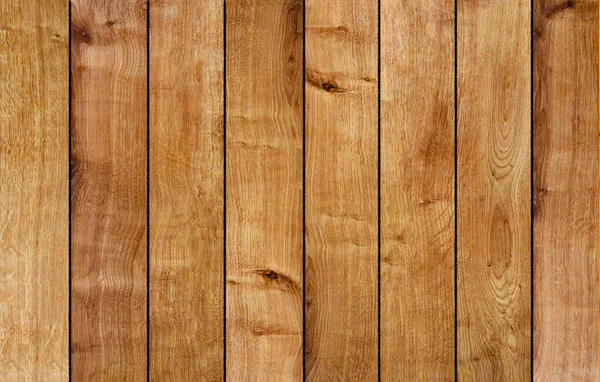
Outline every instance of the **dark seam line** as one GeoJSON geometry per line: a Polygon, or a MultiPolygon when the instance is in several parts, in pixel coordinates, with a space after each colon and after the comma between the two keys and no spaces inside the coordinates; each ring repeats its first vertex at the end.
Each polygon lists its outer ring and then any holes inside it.
{"type": "Polygon", "coordinates": [[[378,299],[377,303],[378,317],[377,321],[378,345],[377,354],[378,376],[378,381],[381,381],[381,1],[378,1],[377,6],[378,29],[377,32],[377,54],[378,88],[377,111],[377,198],[377,250],[377,262],[378,276],[377,280],[378,284],[377,289],[378,299]]]}
{"type": "Polygon", "coordinates": [[[226,44],[227,46],[226,29],[226,1],[223,1],[223,380],[227,381],[227,361],[226,357],[227,349],[227,307],[226,303],[227,295],[227,211],[227,182],[226,161],[227,157],[226,152],[227,142],[226,135],[227,131],[226,127],[227,117],[227,77],[226,73],[227,53],[226,44]]]}
{"type": "Polygon", "coordinates": [[[146,155],[146,194],[146,217],[147,221],[146,232],[147,256],[147,265],[146,274],[147,292],[146,301],[147,339],[146,343],[147,349],[147,360],[146,377],[149,382],[150,378],[151,357],[150,353],[151,345],[150,338],[151,334],[150,319],[150,268],[151,264],[150,253],[150,1],[146,1],[146,47],[147,51],[146,64],[146,79],[147,83],[146,96],[146,116],[147,120],[146,155]]]}
{"type": "Polygon", "coordinates": [[[458,0],[454,0],[454,380],[458,382],[458,82],[458,0]]]}
{"type": "Polygon", "coordinates": [[[71,177],[72,171],[71,164],[72,142],[72,62],[71,52],[72,40],[71,36],[72,24],[72,4],[70,0],[68,3],[68,87],[68,171],[68,365],[69,381],[72,381],[72,353],[71,349],[72,343],[72,216],[72,207],[71,198],[72,192],[71,177]]]}
{"type": "Polygon", "coordinates": [[[303,130],[302,143],[302,237],[302,273],[303,291],[302,302],[303,306],[302,311],[302,348],[303,353],[302,368],[302,379],[306,382],[306,1],[303,0],[303,4],[302,25],[303,29],[302,40],[302,95],[302,126],[303,130]]]}
{"type": "Polygon", "coordinates": [[[534,203],[534,124],[534,32],[534,0],[530,0],[530,167],[530,246],[530,298],[530,380],[534,381],[534,291],[534,203]]]}

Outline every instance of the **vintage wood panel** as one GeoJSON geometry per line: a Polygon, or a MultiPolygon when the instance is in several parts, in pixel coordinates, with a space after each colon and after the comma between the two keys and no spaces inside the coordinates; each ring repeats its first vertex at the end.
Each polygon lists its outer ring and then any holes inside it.
{"type": "Polygon", "coordinates": [[[381,327],[382,381],[425,380],[452,380],[454,376],[454,0],[434,0],[400,3],[394,0],[382,0],[381,5],[381,238],[381,327]]]}
{"type": "Polygon", "coordinates": [[[150,3],[150,85],[151,89],[150,142],[150,227],[151,357],[150,361],[151,379],[175,381],[195,380],[218,381],[223,377],[223,228],[223,2],[215,0],[183,0],[179,1],[157,0],[150,3]]]}
{"type": "Polygon", "coordinates": [[[265,380],[300,381],[302,377],[302,92],[302,0],[229,0],[226,5],[226,78],[227,100],[226,129],[226,186],[227,326],[226,363],[228,381],[265,380]]]}
{"type": "Polygon", "coordinates": [[[371,1],[334,1],[306,0],[306,8],[306,220],[306,376],[309,381],[350,380],[377,380],[378,371],[378,92],[378,3],[371,1]]]}
{"type": "Polygon", "coordinates": [[[0,379],[8,381],[63,381],[68,379],[68,175],[69,171],[68,146],[68,3],[60,0],[37,2],[17,0],[0,2],[0,267],[0,379]]]}
{"type": "Polygon", "coordinates": [[[546,0],[535,2],[534,38],[534,174],[535,215],[534,222],[534,328],[534,372],[536,381],[561,380],[597,381],[600,377],[598,363],[599,286],[598,281],[598,38],[598,2],[594,0],[578,1],[558,1],[546,0]]]}
{"type": "Polygon", "coordinates": [[[71,25],[72,95],[71,207],[72,229],[72,374],[74,380],[146,380],[146,297],[146,210],[147,121],[146,116],[146,2],[137,0],[73,0],[71,25]]]}
{"type": "Polygon", "coordinates": [[[458,376],[460,380],[512,381],[529,379],[531,370],[530,328],[530,268],[531,250],[530,193],[530,135],[531,90],[530,85],[530,1],[472,1],[460,0],[458,4],[458,62],[458,132],[458,228],[458,308],[458,376]]]}

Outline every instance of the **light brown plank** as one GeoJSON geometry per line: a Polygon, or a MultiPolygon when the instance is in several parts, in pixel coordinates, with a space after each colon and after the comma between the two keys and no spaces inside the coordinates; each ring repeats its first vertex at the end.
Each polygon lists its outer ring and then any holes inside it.
{"type": "Polygon", "coordinates": [[[377,110],[378,99],[377,46],[377,2],[353,0],[348,1],[334,0],[330,1],[306,0],[306,8],[306,272],[306,376],[309,381],[369,381],[377,379],[377,337],[378,242],[377,199],[378,187],[377,172],[378,162],[377,151],[378,133],[377,110]]]}
{"type": "Polygon", "coordinates": [[[72,374],[75,381],[103,380],[136,381],[146,379],[146,139],[146,2],[138,0],[72,0],[72,126],[71,179],[72,185],[72,374]]]}
{"type": "Polygon", "coordinates": [[[159,381],[220,381],[223,375],[223,117],[223,2],[216,0],[155,0],[150,3],[151,48],[150,79],[151,92],[150,141],[150,189],[151,321],[151,379],[159,381]]]}
{"type": "Polygon", "coordinates": [[[598,224],[598,2],[594,0],[572,1],[536,1],[534,27],[534,91],[534,180],[535,202],[534,235],[534,321],[535,328],[534,335],[534,376],[536,381],[597,381],[600,377],[598,361],[599,353],[599,339],[598,224]]]}
{"type": "Polygon", "coordinates": [[[68,3],[61,0],[38,2],[17,0],[0,2],[0,274],[0,381],[66,381],[68,377],[68,178],[68,3]]]}
{"type": "Polygon", "coordinates": [[[226,125],[227,185],[227,305],[227,381],[264,380],[302,381],[302,28],[302,0],[231,0],[226,3],[227,51],[227,121],[226,125]]]}
{"type": "Polygon", "coordinates": [[[381,216],[382,220],[381,279],[381,327],[382,380],[388,381],[427,380],[446,381],[454,379],[454,0],[433,0],[399,3],[394,0],[381,0],[381,109],[381,216]]]}
{"type": "Polygon", "coordinates": [[[458,371],[460,381],[507,381],[528,380],[530,376],[530,255],[531,240],[530,211],[530,23],[530,2],[526,0],[510,1],[472,1],[460,0],[458,6],[458,214],[458,371]]]}

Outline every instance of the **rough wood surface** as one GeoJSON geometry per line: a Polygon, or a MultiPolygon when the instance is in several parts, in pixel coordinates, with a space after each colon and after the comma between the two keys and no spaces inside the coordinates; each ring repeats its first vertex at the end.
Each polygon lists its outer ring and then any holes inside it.
{"type": "Polygon", "coordinates": [[[72,210],[72,376],[76,381],[103,380],[133,381],[146,379],[146,211],[147,207],[146,192],[146,2],[137,0],[73,0],[71,33],[72,43],[72,150],[71,154],[72,210]]]}
{"type": "Polygon", "coordinates": [[[399,3],[394,0],[382,0],[381,5],[381,109],[381,209],[382,219],[381,280],[381,343],[382,361],[381,378],[386,381],[453,380],[454,376],[454,19],[454,1],[435,0],[399,3]]]}
{"type": "Polygon", "coordinates": [[[227,174],[227,298],[227,379],[231,381],[262,380],[302,381],[302,95],[302,0],[231,0],[226,3],[227,51],[226,87],[227,91],[226,152],[227,174]]]}
{"type": "Polygon", "coordinates": [[[151,379],[159,381],[220,381],[223,375],[223,123],[223,3],[215,0],[189,0],[173,1],[157,0],[150,3],[151,51],[150,181],[151,329],[151,379]]]}
{"type": "Polygon", "coordinates": [[[378,15],[376,2],[334,0],[330,1],[306,0],[306,8],[306,257],[306,376],[308,381],[369,381],[377,379],[378,326],[377,317],[378,264],[377,177],[378,160],[377,151],[378,133],[377,110],[378,105],[377,40],[378,15]]]}
{"type": "Polygon", "coordinates": [[[0,2],[0,293],[0,381],[50,381],[67,380],[68,374],[68,105],[68,4],[60,0],[38,2],[17,0],[0,2]]]}
{"type": "Polygon", "coordinates": [[[534,240],[534,308],[534,361],[535,381],[597,381],[600,377],[598,361],[599,353],[599,338],[598,227],[598,2],[594,0],[568,1],[536,1],[534,25],[534,193],[535,197],[534,240]]]}

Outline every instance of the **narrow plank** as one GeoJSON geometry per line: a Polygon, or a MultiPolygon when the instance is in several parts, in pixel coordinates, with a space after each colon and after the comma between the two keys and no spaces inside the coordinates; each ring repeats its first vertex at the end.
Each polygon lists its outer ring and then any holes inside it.
{"type": "Polygon", "coordinates": [[[226,9],[227,109],[226,135],[227,225],[227,283],[226,287],[227,323],[227,379],[232,381],[257,380],[302,381],[302,95],[302,0],[229,0],[226,9]]]}
{"type": "Polygon", "coordinates": [[[68,379],[68,170],[68,3],[61,0],[38,2],[17,0],[0,2],[0,126],[0,378],[7,381],[63,381],[68,379]]]}
{"type": "Polygon", "coordinates": [[[458,4],[458,171],[458,303],[458,374],[460,380],[517,381],[529,380],[531,371],[530,282],[531,235],[530,224],[530,103],[530,0],[504,1],[474,1],[460,0],[458,4]]]}
{"type": "Polygon", "coordinates": [[[309,381],[374,381],[378,375],[378,175],[378,114],[378,17],[377,2],[357,0],[343,1],[306,0],[306,263],[306,376],[309,381]]]}
{"type": "Polygon", "coordinates": [[[73,0],[71,25],[72,95],[71,207],[72,229],[72,374],[74,380],[145,380],[146,372],[146,121],[146,2],[139,0],[73,0]]]}
{"type": "Polygon", "coordinates": [[[381,327],[382,381],[426,380],[446,381],[454,379],[454,0],[431,0],[400,4],[394,0],[382,0],[381,5],[381,223],[382,238],[381,261],[381,327]]]}
{"type": "Polygon", "coordinates": [[[150,124],[150,240],[151,356],[150,363],[152,381],[220,381],[223,375],[223,121],[223,2],[215,0],[155,0],[150,3],[150,67],[151,107],[150,124]]]}
{"type": "Polygon", "coordinates": [[[598,325],[599,321],[598,244],[598,68],[598,4],[597,0],[567,1],[546,0],[536,2],[534,16],[534,191],[535,198],[534,237],[534,376],[536,381],[561,380],[595,381],[600,379],[598,359],[600,355],[598,325]]]}

